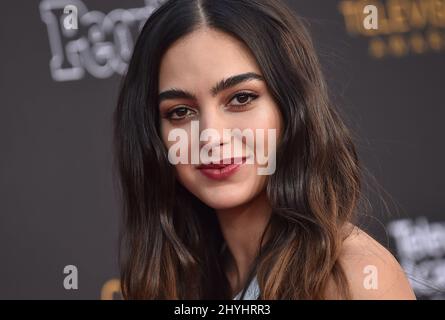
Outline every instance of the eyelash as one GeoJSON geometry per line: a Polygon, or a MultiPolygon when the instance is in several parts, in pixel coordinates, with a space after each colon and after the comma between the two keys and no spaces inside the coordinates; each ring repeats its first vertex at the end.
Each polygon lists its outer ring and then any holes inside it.
{"type": "MultiPolygon", "coordinates": [[[[241,110],[247,107],[253,101],[259,97],[259,95],[249,92],[240,92],[236,94],[229,100],[231,101],[240,96],[246,96],[251,99],[251,100],[243,104],[237,105],[232,105],[232,107],[238,110],[241,110]]],[[[190,110],[189,108],[182,106],[177,108],[176,108],[166,113],[166,118],[172,121],[180,121],[186,118],[188,116],[185,116],[181,118],[176,119],[172,118],[172,115],[180,109],[186,109],[190,110]]]]}

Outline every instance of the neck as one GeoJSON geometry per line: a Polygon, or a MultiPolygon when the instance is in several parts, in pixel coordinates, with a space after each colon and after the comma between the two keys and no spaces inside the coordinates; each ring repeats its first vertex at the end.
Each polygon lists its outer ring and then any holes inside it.
{"type": "Polygon", "coordinates": [[[250,201],[250,202],[237,207],[216,211],[220,226],[228,248],[235,260],[229,263],[229,269],[227,273],[233,289],[236,292],[246,284],[247,277],[254,260],[259,252],[261,237],[269,220],[272,210],[265,191],[250,201]]]}

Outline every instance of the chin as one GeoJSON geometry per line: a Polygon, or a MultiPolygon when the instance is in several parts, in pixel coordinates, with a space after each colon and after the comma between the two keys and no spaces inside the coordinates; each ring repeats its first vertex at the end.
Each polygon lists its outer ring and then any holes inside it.
{"type": "Polygon", "coordinates": [[[216,210],[224,210],[232,208],[237,207],[246,203],[251,199],[250,195],[242,190],[233,186],[222,186],[224,187],[214,188],[209,187],[204,190],[201,189],[199,193],[195,195],[204,203],[208,206],[216,210]]]}
{"type": "Polygon", "coordinates": [[[255,168],[246,167],[239,171],[235,176],[231,177],[224,181],[215,181],[211,180],[199,173],[195,169],[185,168],[181,168],[178,172],[178,177],[180,182],[187,190],[193,194],[206,205],[216,210],[224,210],[238,207],[249,202],[258,194],[265,182],[265,177],[258,178],[254,171],[255,168]]]}

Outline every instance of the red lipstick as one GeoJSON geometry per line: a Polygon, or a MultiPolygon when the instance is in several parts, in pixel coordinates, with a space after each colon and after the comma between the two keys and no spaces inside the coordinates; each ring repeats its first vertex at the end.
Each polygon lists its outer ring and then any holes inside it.
{"type": "Polygon", "coordinates": [[[229,163],[226,159],[225,164],[223,159],[218,163],[203,164],[198,166],[197,169],[203,174],[207,177],[214,180],[222,180],[227,178],[237,172],[241,165],[245,163],[246,157],[240,158],[231,158],[229,163]]]}

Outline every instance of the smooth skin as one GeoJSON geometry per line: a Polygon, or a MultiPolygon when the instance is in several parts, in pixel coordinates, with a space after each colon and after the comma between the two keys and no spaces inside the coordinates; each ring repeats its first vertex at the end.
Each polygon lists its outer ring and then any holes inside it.
{"type": "MultiPolygon", "coordinates": [[[[207,141],[218,148],[226,144],[233,145],[233,139],[225,140],[222,133],[223,128],[254,129],[276,129],[278,140],[283,123],[279,110],[264,80],[254,78],[226,88],[215,94],[211,89],[223,80],[242,74],[251,73],[262,76],[261,71],[254,57],[246,46],[235,38],[220,31],[205,27],[201,27],[173,44],[166,52],[161,62],[159,78],[159,94],[175,88],[191,93],[191,97],[183,96],[160,100],[160,106],[162,138],[167,148],[176,142],[168,140],[169,131],[179,127],[190,133],[191,120],[199,120],[200,130],[208,128],[216,129],[220,133],[221,141],[207,141]],[[255,99],[245,94],[253,94],[255,99]]],[[[236,262],[227,271],[234,296],[244,285],[251,265],[256,255],[261,235],[271,214],[271,208],[265,193],[267,176],[257,175],[258,163],[244,165],[233,175],[222,181],[217,181],[210,179],[197,170],[195,164],[179,164],[175,165],[177,177],[181,184],[207,205],[215,209],[223,235],[236,262]]],[[[415,297],[400,266],[391,254],[367,234],[357,228],[344,243],[339,262],[344,266],[354,299],[414,299],[415,297]],[[364,288],[363,282],[365,275],[362,269],[367,265],[375,265],[378,271],[379,288],[371,290],[364,288]]],[[[327,291],[327,297],[332,300],[337,298],[335,287],[331,281],[327,291]]],[[[243,150],[237,150],[245,155],[249,151],[259,152],[254,146],[242,143],[243,150]]]]}

